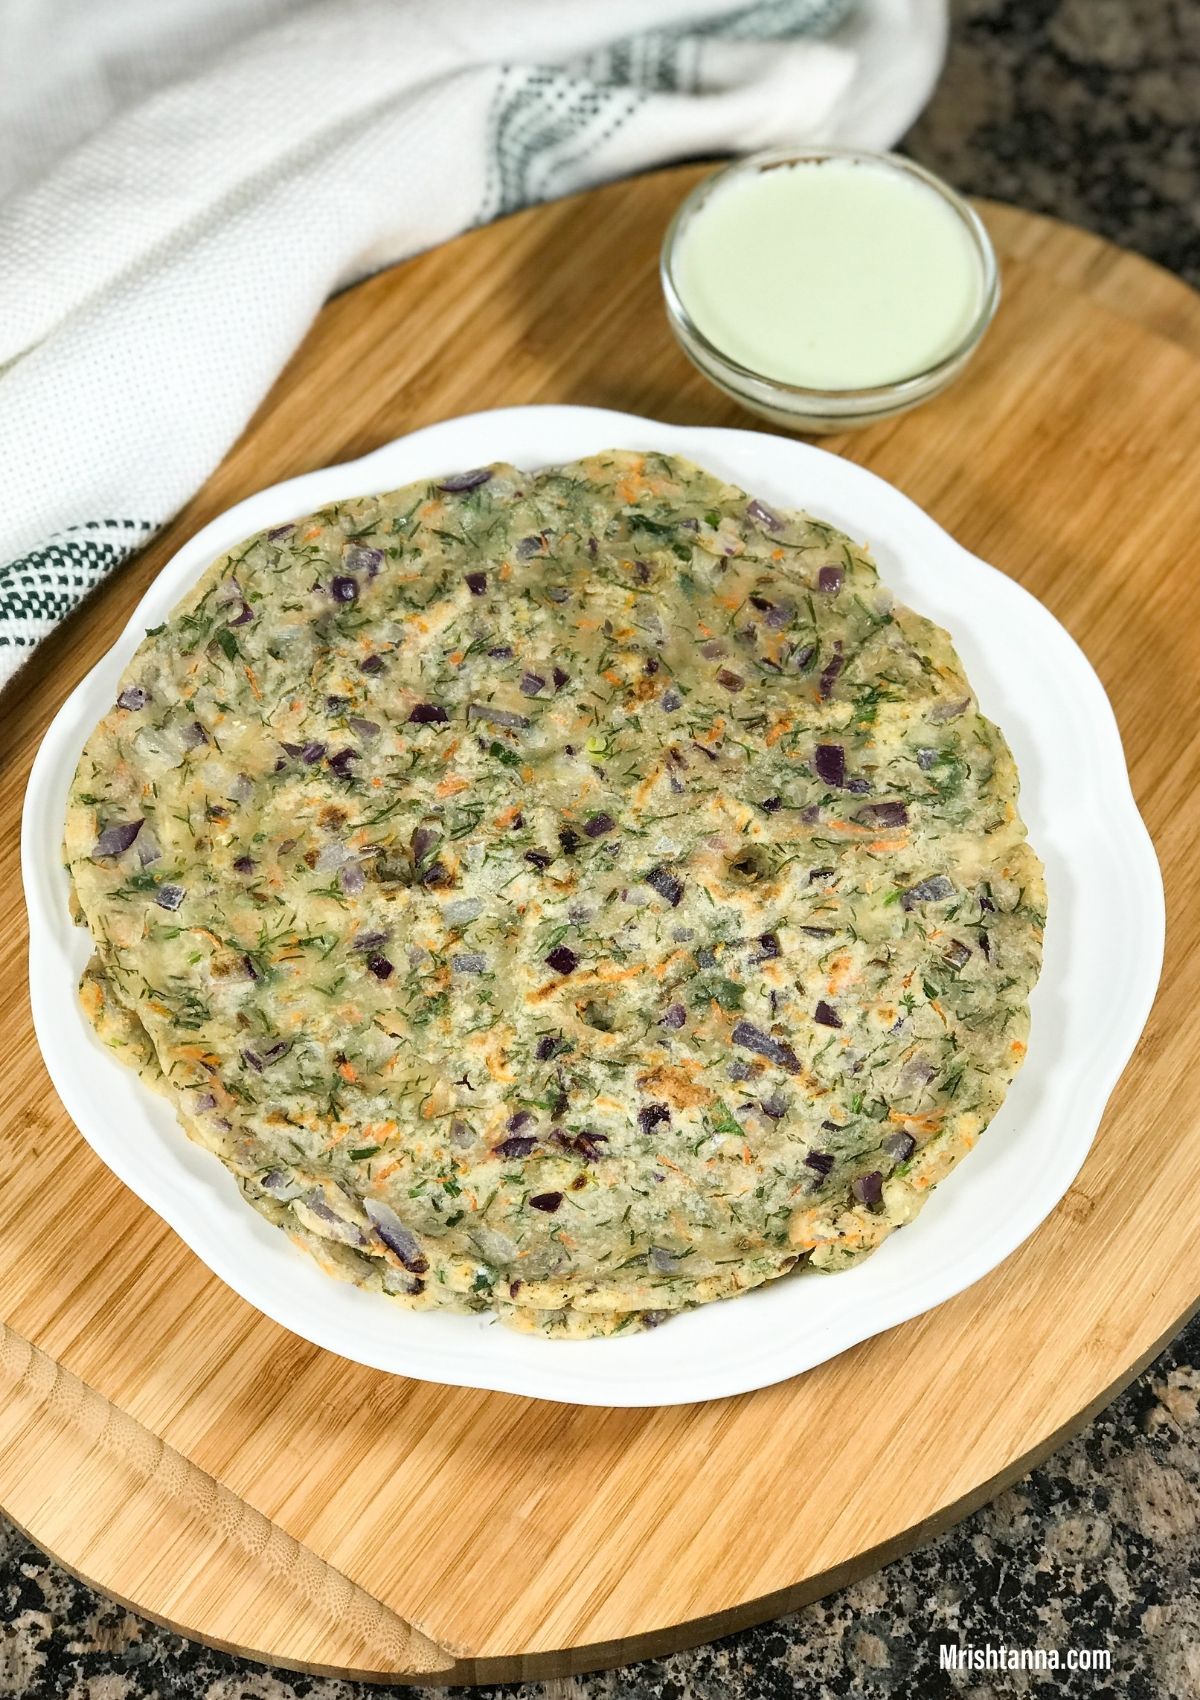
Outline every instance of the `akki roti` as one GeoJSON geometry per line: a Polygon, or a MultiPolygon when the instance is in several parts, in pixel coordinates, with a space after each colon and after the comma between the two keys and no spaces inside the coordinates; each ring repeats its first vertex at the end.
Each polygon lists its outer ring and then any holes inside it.
{"type": "Polygon", "coordinates": [[[893,600],[864,548],[816,517],[781,510],[672,455],[613,451],[531,474],[504,463],[345,502],[257,534],[215,562],[128,664],[112,707],[87,742],[71,788],[65,845],[75,899],[96,947],[80,992],[101,1040],[168,1098],[187,1134],[221,1158],[251,1204],[337,1273],[414,1308],[480,1312],[559,1338],[618,1333],[798,1272],[844,1269],[905,1224],[990,1124],[1023,1058],[1046,911],[1042,871],[1018,811],[1018,776],[1004,736],[981,712],[946,632],[893,600]]]}

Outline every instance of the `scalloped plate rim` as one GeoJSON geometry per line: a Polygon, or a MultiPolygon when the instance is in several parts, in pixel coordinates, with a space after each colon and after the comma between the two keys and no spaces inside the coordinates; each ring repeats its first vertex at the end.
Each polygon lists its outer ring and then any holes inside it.
{"type": "MultiPolygon", "coordinates": [[[[796,440],[761,431],[667,424],[604,409],[547,405],[490,410],[428,425],[356,459],[299,475],[245,498],[190,537],[155,577],[117,641],[66,699],[48,729],[31,770],[22,823],[22,867],[30,924],[30,994],[35,1028],[49,1074],[71,1118],[102,1161],[169,1224],[218,1277],[275,1322],[317,1345],[377,1369],[438,1383],[589,1405],[646,1407],[730,1396],[777,1383],[941,1304],[990,1272],[1033,1233],[1070,1186],[1088,1153],[1106,1104],[1149,1016],[1161,970],[1166,920],[1161,871],[1132,793],[1115,717],[1099,680],[1075,640],[1027,590],[971,554],[899,490],[862,466],[796,440]],[[1080,820],[1044,812],[1045,851],[1036,821],[1044,799],[1022,803],[1032,842],[1046,860],[1050,896],[1045,966],[1032,1000],[1033,1019],[1027,1063],[978,1149],[940,1187],[917,1220],[864,1263],[838,1275],[786,1278],[748,1295],[683,1314],[652,1334],[578,1342],[547,1341],[504,1329],[490,1319],[410,1312],[346,1283],[334,1281],[247,1206],[217,1159],[189,1142],[167,1105],[98,1045],[81,1011],[75,983],[87,934],[67,920],[60,842],[67,787],[83,744],[151,619],[161,619],[214,556],[254,531],[327,503],[491,460],[510,459],[530,470],[617,445],[685,454],[778,503],[812,509],[861,537],[848,512],[872,517],[874,551],[886,583],[913,579],[919,591],[901,598],[934,619],[965,585],[981,597],[979,620],[960,608],[947,622],[958,651],[979,651],[966,668],[986,710],[1005,695],[998,656],[1025,673],[1049,655],[1084,707],[1089,759],[1059,780],[1078,783],[1080,820]],[[1132,895],[1108,954],[1126,993],[1088,1039],[1062,1051],[1050,1043],[1068,989],[1087,994],[1079,927],[1064,932],[1058,912],[1078,905],[1081,886],[1108,877],[1132,895]],[[1018,1116],[1047,1119],[1046,1094],[1064,1095],[1064,1079],[1075,1082],[1053,1155],[997,1233],[983,1210],[985,1231],[971,1237],[969,1200],[978,1218],[987,1169],[1003,1178],[1014,1141],[1032,1138],[1018,1116]],[[109,1104],[128,1110],[133,1123],[114,1129],[97,1100],[98,1086],[109,1104]],[[1086,850],[1087,820],[1103,811],[1104,845],[1086,850]],[[1006,619],[1022,631],[1021,645],[996,637],[1006,619]],[[128,1134],[153,1139],[149,1168],[128,1134]],[[929,1269],[933,1239],[951,1261],[929,1269]]],[[[1022,726],[1019,703],[997,717],[1019,753],[1023,780],[1080,728],[1022,726]]],[[[1078,703],[1068,694],[1058,708],[1067,717],[1078,703]]]]}

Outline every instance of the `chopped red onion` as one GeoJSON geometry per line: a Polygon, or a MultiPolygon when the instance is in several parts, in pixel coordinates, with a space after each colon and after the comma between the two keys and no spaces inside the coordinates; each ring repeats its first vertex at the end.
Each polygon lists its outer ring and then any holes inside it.
{"type": "Polygon", "coordinates": [[[262,1073],[266,1067],[282,1059],[292,1049],[292,1041],[280,1040],[265,1048],[261,1048],[257,1051],[249,1049],[244,1050],[242,1054],[247,1064],[258,1073],[262,1073]]]}
{"type": "Polygon", "coordinates": [[[554,1214],[559,1208],[563,1200],[563,1193],[558,1191],[553,1191],[533,1196],[528,1201],[531,1207],[547,1214],[554,1214]]]}
{"type": "Polygon", "coordinates": [[[901,898],[902,906],[908,910],[919,903],[945,900],[954,894],[955,888],[951,880],[942,873],[924,879],[903,892],[901,898]]]}
{"type": "Polygon", "coordinates": [[[897,1082],[898,1091],[903,1094],[927,1083],[937,1073],[934,1066],[925,1056],[917,1055],[909,1059],[902,1069],[897,1082]]]}
{"type": "Polygon", "coordinates": [[[556,972],[564,976],[572,973],[578,965],[578,958],[575,952],[565,945],[560,945],[550,951],[544,960],[556,972]]]}
{"type": "MultiPolygon", "coordinates": [[[[516,1259],[518,1252],[518,1246],[508,1235],[484,1225],[479,1225],[471,1230],[471,1236],[482,1256],[488,1264],[497,1267],[506,1266],[516,1259]]],[[[521,1284],[519,1280],[513,1284],[518,1288],[521,1284]]]]}
{"type": "Polygon", "coordinates": [[[177,910],[182,903],[186,894],[185,888],[177,884],[165,883],[159,886],[155,894],[155,901],[158,906],[169,911],[177,910]]]}
{"type": "Polygon", "coordinates": [[[820,568],[818,575],[818,590],[825,594],[838,594],[842,588],[844,580],[843,567],[835,565],[828,565],[820,568]]]}
{"type": "Polygon", "coordinates": [[[129,711],[137,711],[142,709],[150,699],[149,693],[143,686],[129,686],[122,690],[116,700],[116,706],[129,711]]]}
{"type": "Polygon", "coordinates": [[[136,821],[110,824],[101,833],[91,853],[91,859],[95,860],[118,856],[131,847],[145,823],[142,817],[136,821]]]}
{"type": "Polygon", "coordinates": [[[678,907],[684,892],[684,886],[677,876],[665,867],[656,867],[645,875],[645,883],[649,885],[673,907],[678,907]]]}
{"type": "Polygon", "coordinates": [[[795,612],[794,605],[787,601],[773,602],[760,595],[751,595],[750,600],[751,604],[764,615],[764,625],[773,630],[784,630],[791,621],[795,612]]]}
{"type": "Polygon", "coordinates": [[[882,1141],[882,1149],[898,1163],[903,1163],[911,1156],[916,1147],[916,1140],[909,1132],[899,1131],[888,1134],[882,1141]]]}
{"type": "Polygon", "coordinates": [[[651,1103],[642,1106],[637,1113],[637,1119],[643,1134],[649,1134],[653,1128],[661,1123],[670,1123],[670,1111],[665,1103],[651,1103]]]}
{"type": "Polygon", "coordinates": [[[857,1177],[851,1183],[851,1190],[855,1198],[866,1207],[874,1208],[880,1204],[882,1197],[882,1174],[878,1171],[873,1171],[857,1177]]]}
{"type": "Polygon", "coordinates": [[[734,1025],[731,1037],[734,1044],[757,1053],[792,1073],[800,1073],[801,1065],[792,1047],[785,1042],[775,1039],[750,1023],[743,1020],[734,1025]]]}
{"type": "Polygon", "coordinates": [[[331,584],[331,594],[335,602],[343,604],[348,604],[356,601],[359,595],[359,585],[355,578],[345,575],[340,575],[333,578],[331,584]]]}
{"type": "Polygon", "coordinates": [[[844,785],[846,773],[845,750],[842,745],[828,744],[816,744],[814,751],[814,769],[818,778],[825,784],[839,788],[844,785]]]}
{"type": "Polygon", "coordinates": [[[855,819],[865,825],[889,828],[898,828],[908,824],[908,812],[904,803],[897,801],[886,801],[867,805],[856,812],[855,819]]]}
{"type": "Polygon", "coordinates": [[[832,1028],[840,1028],[844,1025],[839,1014],[829,1003],[823,1000],[818,1000],[814,1012],[814,1019],[818,1024],[832,1028]]]}
{"type": "Polygon", "coordinates": [[[746,517],[770,532],[777,533],[785,528],[782,518],[758,499],[754,498],[748,504],[745,510],[746,517]]]}
{"type": "Polygon", "coordinates": [[[420,1240],[400,1219],[393,1209],[382,1201],[367,1196],[363,1201],[363,1207],[379,1239],[395,1254],[410,1273],[423,1275],[428,1269],[428,1262],[423,1253],[420,1240]]]}
{"type": "Polygon", "coordinates": [[[845,659],[840,653],[836,653],[831,658],[821,673],[818,686],[818,694],[822,700],[828,699],[845,665],[845,659]]]}
{"type": "Polygon", "coordinates": [[[372,579],[376,576],[383,562],[383,551],[379,548],[357,544],[349,544],[343,551],[343,564],[348,573],[357,574],[364,572],[372,579]]]}
{"type": "Polygon", "coordinates": [[[506,1159],[521,1159],[527,1157],[534,1149],[537,1143],[536,1136],[521,1135],[507,1137],[493,1148],[495,1154],[506,1159]]]}
{"type": "Polygon", "coordinates": [[[441,481],[436,487],[444,493],[463,493],[478,488],[494,476],[491,468],[477,468],[471,470],[451,475],[441,481]]]}
{"type": "Polygon", "coordinates": [[[348,1220],[333,1208],[319,1189],[312,1189],[302,1200],[305,1208],[327,1225],[332,1231],[331,1237],[349,1245],[360,1246],[366,1244],[366,1237],[356,1223],[348,1220]]]}
{"type": "Polygon", "coordinates": [[[422,702],[413,706],[408,717],[409,723],[422,724],[437,724],[446,723],[449,718],[448,710],[440,705],[422,702]]]}
{"type": "Polygon", "coordinates": [[[468,720],[482,720],[490,725],[516,729],[524,729],[529,727],[531,723],[527,717],[515,712],[471,701],[467,707],[468,720]]]}

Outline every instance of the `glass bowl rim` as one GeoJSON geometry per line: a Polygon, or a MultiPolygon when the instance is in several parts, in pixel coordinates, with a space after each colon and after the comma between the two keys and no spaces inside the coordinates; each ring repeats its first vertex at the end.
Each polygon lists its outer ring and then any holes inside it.
{"type": "Polygon", "coordinates": [[[898,398],[927,389],[941,377],[949,377],[955,367],[974,351],[993,319],[1000,297],[999,270],[994,247],[984,224],[968,201],[934,172],[901,154],[814,143],[770,148],[730,160],[697,183],[680,202],[667,227],[660,250],[660,279],[672,327],[691,341],[725,373],[802,404],[870,404],[873,399],[882,408],[898,398]],[[878,385],[841,388],[815,387],[794,384],[738,362],[700,330],[687,310],[675,280],[674,263],[682,232],[708,196],[725,180],[773,166],[835,160],[876,167],[881,166],[918,181],[935,191],[956,215],[969,236],[981,266],[981,301],[970,326],[950,351],[918,372],[878,385]]]}

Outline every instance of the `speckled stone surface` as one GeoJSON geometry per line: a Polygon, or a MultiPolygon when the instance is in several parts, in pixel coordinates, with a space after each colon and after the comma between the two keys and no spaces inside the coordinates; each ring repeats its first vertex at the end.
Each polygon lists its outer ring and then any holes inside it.
{"type": "Polygon", "coordinates": [[[950,54],[938,92],[905,143],[906,150],[969,193],[985,195],[1076,223],[1146,255],[1195,282],[1200,282],[1200,4],[1195,0],[951,0],[953,22],[950,54]]]}
{"type": "MultiPolygon", "coordinates": [[[[494,1700],[770,1700],[801,1694],[808,1700],[975,1700],[1048,1694],[1068,1700],[1200,1700],[1200,1318],[1087,1431],[987,1508],[913,1555],[793,1616],[691,1652],[571,1682],[477,1691],[494,1700]],[[937,1647],[942,1642],[979,1648],[1099,1649],[1112,1655],[1111,1672],[940,1672],[937,1647]]],[[[906,146],[960,187],[1079,222],[1200,282],[1200,3],[1196,0],[956,0],[951,54],[942,86],[906,146]]],[[[95,1595],[66,1575],[0,1520],[0,1695],[35,1700],[363,1700],[380,1690],[268,1670],[182,1641],[95,1595]]]]}

